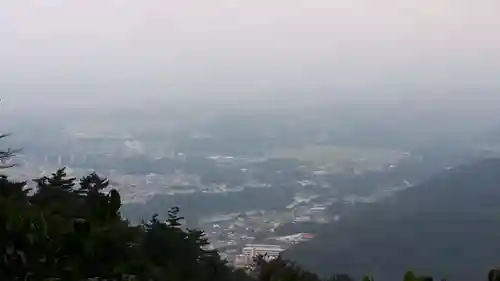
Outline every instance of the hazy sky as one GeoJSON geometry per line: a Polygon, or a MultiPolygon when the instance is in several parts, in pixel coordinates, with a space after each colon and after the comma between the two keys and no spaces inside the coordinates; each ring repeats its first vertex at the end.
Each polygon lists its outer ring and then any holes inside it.
{"type": "Polygon", "coordinates": [[[151,99],[166,100],[183,98],[200,100],[215,99],[236,100],[245,98],[262,99],[266,97],[295,99],[313,93],[333,98],[358,98],[383,101],[404,97],[432,97],[500,101],[500,0],[231,0],[80,0],[2,0],[0,11],[0,94],[9,108],[17,106],[23,101],[34,106],[49,105],[59,96],[58,105],[92,104],[102,101],[118,101],[128,103],[151,99]]]}

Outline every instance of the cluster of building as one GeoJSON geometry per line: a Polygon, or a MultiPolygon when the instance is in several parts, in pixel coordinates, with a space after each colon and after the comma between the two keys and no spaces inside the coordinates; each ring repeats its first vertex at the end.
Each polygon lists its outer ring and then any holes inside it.
{"type": "Polygon", "coordinates": [[[251,267],[257,257],[261,256],[263,259],[270,260],[278,258],[281,253],[287,249],[279,245],[263,244],[248,244],[242,249],[242,253],[235,257],[233,265],[237,268],[247,268],[251,267]]]}
{"type": "Polygon", "coordinates": [[[280,237],[270,238],[269,240],[275,239],[275,244],[246,244],[242,249],[241,253],[235,256],[233,260],[233,265],[237,268],[250,268],[254,263],[256,258],[260,257],[266,260],[272,260],[277,258],[292,244],[303,242],[314,238],[314,234],[304,233],[299,233],[291,235],[280,237]]]}
{"type": "Polygon", "coordinates": [[[326,211],[326,207],[311,203],[309,207],[305,206],[300,206],[290,209],[285,209],[281,211],[270,211],[258,210],[240,213],[230,213],[206,217],[199,220],[200,228],[205,230],[206,237],[210,242],[213,247],[218,249],[220,253],[224,255],[229,262],[233,262],[237,267],[250,266],[256,256],[267,254],[265,258],[273,258],[291,246],[314,238],[314,235],[309,233],[298,233],[282,236],[276,234],[279,233],[287,233],[280,229],[287,224],[292,224],[307,221],[319,223],[323,223],[328,221],[326,211]]]}

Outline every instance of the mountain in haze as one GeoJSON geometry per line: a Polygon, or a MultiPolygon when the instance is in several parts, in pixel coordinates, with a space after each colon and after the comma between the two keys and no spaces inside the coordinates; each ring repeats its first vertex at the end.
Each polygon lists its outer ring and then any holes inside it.
{"type": "Polygon", "coordinates": [[[454,168],[425,183],[401,192],[389,199],[378,203],[367,205],[339,223],[329,226],[313,241],[297,246],[286,253],[286,257],[295,260],[300,264],[321,274],[340,273],[344,272],[359,277],[368,274],[374,276],[376,280],[392,281],[397,279],[409,269],[426,274],[455,281],[468,280],[482,280],[487,269],[500,264],[500,159],[488,159],[472,164],[454,168]]]}

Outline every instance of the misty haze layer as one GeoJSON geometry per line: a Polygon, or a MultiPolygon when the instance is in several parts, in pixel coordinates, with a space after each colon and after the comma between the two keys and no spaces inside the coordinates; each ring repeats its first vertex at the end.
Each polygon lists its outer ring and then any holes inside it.
{"type": "Polygon", "coordinates": [[[132,1],[67,1],[63,0],[27,1],[8,0],[3,3],[0,13],[0,89],[7,109],[22,106],[36,107],[44,100],[51,99],[54,106],[93,106],[111,102],[116,106],[161,100],[165,101],[180,100],[236,103],[245,100],[301,100],[323,98],[338,100],[353,99],[390,104],[399,99],[433,99],[447,102],[462,101],[465,105],[474,100],[477,107],[499,101],[500,47],[500,2],[493,0],[431,0],[409,1],[389,0],[373,1],[369,0],[253,1],[200,0],[178,1],[132,1]]]}

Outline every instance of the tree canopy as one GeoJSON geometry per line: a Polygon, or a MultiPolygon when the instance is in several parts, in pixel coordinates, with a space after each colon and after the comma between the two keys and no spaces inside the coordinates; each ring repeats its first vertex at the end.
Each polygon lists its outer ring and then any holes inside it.
{"type": "Polygon", "coordinates": [[[230,280],[232,269],[223,262],[216,251],[205,250],[206,241],[203,237],[203,232],[199,230],[183,229],[177,208],[172,209],[167,220],[163,222],[154,217],[138,226],[132,226],[120,216],[121,203],[119,193],[115,190],[108,190],[108,181],[94,174],[84,177],[76,185],[76,179],[69,177],[63,168],[50,176],[36,179],[37,188],[33,190],[26,189],[26,182],[11,182],[5,176],[0,178],[0,233],[1,249],[4,254],[0,264],[0,280],[87,280],[95,277],[101,280],[124,280],[132,277],[136,280],[230,280]]]}

